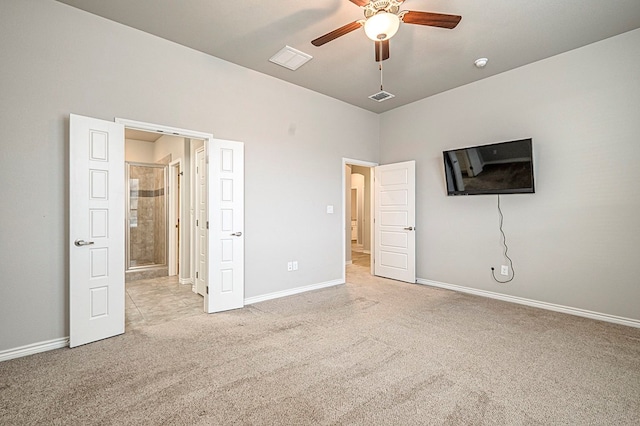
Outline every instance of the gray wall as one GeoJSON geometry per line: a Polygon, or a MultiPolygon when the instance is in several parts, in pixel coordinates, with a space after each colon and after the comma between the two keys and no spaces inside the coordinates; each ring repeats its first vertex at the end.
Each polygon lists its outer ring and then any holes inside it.
{"type": "Polygon", "coordinates": [[[381,163],[415,159],[417,171],[417,275],[422,279],[510,295],[640,320],[640,166],[640,81],[638,74],[640,67],[640,29],[425,99],[381,115],[381,163]],[[489,267],[504,264],[495,196],[447,197],[445,190],[442,150],[533,137],[536,187],[536,194],[506,195],[501,198],[509,252],[515,263],[516,279],[509,284],[496,284],[491,277],[489,267]]]}
{"type": "Polygon", "coordinates": [[[109,120],[119,117],[212,133],[215,137],[245,142],[245,255],[246,273],[245,297],[250,297],[340,279],[343,273],[342,232],[342,157],[378,160],[379,116],[330,98],[103,19],[50,0],[3,0],[0,4],[0,148],[0,200],[0,351],[68,336],[68,166],[68,114],[73,113],[109,120]],[[288,260],[299,260],[299,271],[286,272],[288,260]],[[335,205],[335,215],[325,213],[328,204],[335,205]]]}

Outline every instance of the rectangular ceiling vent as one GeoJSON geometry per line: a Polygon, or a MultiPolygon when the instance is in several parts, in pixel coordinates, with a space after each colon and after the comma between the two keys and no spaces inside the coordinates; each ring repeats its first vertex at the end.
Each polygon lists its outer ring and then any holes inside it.
{"type": "Polygon", "coordinates": [[[295,71],[300,67],[307,62],[312,59],[312,56],[293,48],[289,46],[286,46],[268,60],[276,64],[295,71]]]}
{"type": "Polygon", "coordinates": [[[392,98],[396,96],[392,94],[383,90],[379,92],[368,97],[371,99],[378,102],[381,102],[392,98]]]}

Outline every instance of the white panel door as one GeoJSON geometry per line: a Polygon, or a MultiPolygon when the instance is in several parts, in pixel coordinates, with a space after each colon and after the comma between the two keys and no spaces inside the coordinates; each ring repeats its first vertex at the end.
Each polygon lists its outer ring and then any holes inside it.
{"type": "Polygon", "coordinates": [[[70,207],[69,227],[70,291],[70,348],[124,333],[125,329],[125,262],[124,171],[124,128],[122,124],[104,121],[71,114],[70,119],[70,147],[69,151],[70,165],[69,185],[70,207]]]}
{"type": "Polygon", "coordinates": [[[206,296],[207,258],[207,201],[206,156],[204,146],[196,151],[196,252],[196,268],[195,272],[196,292],[202,296],[206,296]]]}
{"type": "Polygon", "coordinates": [[[375,167],[375,225],[374,274],[379,276],[412,283],[416,283],[415,262],[415,160],[407,162],[385,165],[375,167]]]}
{"type": "Polygon", "coordinates": [[[206,298],[205,311],[211,313],[244,307],[244,143],[214,139],[209,141],[207,151],[209,156],[208,173],[209,194],[208,203],[209,231],[209,246],[208,291],[206,298]]]}

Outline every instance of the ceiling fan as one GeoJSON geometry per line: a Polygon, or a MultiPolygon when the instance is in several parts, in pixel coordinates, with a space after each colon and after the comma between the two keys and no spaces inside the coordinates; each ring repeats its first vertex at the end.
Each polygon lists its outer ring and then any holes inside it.
{"type": "Polygon", "coordinates": [[[449,29],[455,28],[462,18],[461,16],[428,12],[414,11],[400,11],[400,6],[406,0],[348,0],[364,9],[365,19],[352,22],[315,39],[311,43],[315,46],[320,46],[364,26],[366,35],[375,42],[375,59],[377,63],[389,59],[389,40],[397,31],[401,21],[404,23],[438,27],[449,29]]]}

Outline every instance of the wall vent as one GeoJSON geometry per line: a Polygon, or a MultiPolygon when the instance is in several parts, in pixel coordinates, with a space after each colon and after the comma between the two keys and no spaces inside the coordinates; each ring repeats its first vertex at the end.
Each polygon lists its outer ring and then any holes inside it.
{"type": "Polygon", "coordinates": [[[395,97],[396,96],[392,94],[383,90],[370,96],[368,97],[371,99],[378,102],[381,102],[388,99],[395,97]]]}

